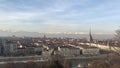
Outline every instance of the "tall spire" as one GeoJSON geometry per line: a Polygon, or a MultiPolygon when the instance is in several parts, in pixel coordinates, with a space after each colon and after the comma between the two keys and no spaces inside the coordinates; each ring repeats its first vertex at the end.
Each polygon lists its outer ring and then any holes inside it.
{"type": "Polygon", "coordinates": [[[90,42],[93,42],[93,40],[91,32],[91,25],[90,27],[89,34],[89,38],[90,42]]]}
{"type": "Polygon", "coordinates": [[[46,44],[46,35],[44,33],[44,37],[43,42],[45,46],[46,44]]]}
{"type": "Polygon", "coordinates": [[[91,47],[91,43],[93,42],[93,39],[91,33],[91,27],[90,25],[89,35],[90,45],[91,47]]]}

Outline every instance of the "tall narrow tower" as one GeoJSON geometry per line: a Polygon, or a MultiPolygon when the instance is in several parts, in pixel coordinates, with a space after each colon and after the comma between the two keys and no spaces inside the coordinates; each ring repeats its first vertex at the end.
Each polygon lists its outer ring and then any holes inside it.
{"type": "Polygon", "coordinates": [[[91,26],[89,32],[89,37],[90,45],[91,47],[91,43],[93,42],[93,39],[91,33],[91,26]]]}
{"type": "Polygon", "coordinates": [[[46,35],[44,35],[43,42],[44,45],[46,45],[46,35]]]}

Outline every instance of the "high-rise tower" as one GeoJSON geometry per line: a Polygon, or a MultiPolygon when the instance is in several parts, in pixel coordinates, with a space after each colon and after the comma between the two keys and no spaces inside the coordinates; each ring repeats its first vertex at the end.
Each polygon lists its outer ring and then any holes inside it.
{"type": "Polygon", "coordinates": [[[90,45],[91,47],[91,43],[93,42],[93,40],[91,32],[91,26],[90,28],[89,33],[89,38],[90,45]]]}

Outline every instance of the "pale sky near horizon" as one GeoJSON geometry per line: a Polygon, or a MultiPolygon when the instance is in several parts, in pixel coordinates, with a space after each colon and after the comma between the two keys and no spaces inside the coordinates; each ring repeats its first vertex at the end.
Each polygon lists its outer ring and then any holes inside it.
{"type": "Polygon", "coordinates": [[[21,31],[40,32],[80,32],[85,33],[89,31],[90,26],[91,24],[92,32],[100,34],[110,34],[114,33],[115,30],[119,28],[120,24],[120,0],[0,0],[0,30],[6,30],[17,31],[21,31]]]}

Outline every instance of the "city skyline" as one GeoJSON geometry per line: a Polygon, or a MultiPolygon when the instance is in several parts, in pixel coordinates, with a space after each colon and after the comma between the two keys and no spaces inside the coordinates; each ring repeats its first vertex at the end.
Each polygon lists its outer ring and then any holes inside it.
{"type": "Polygon", "coordinates": [[[70,33],[87,34],[89,30],[90,24],[92,28],[92,32],[95,34],[114,34],[114,31],[119,28],[119,26],[120,18],[119,20],[120,14],[120,1],[118,0],[99,0],[101,1],[95,0],[33,0],[35,1],[31,0],[1,0],[0,3],[0,30],[3,31],[12,31],[10,32],[23,31],[33,32],[44,33],[70,33]]]}

